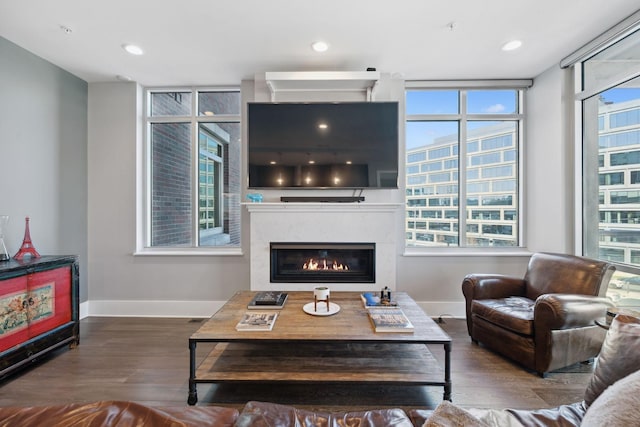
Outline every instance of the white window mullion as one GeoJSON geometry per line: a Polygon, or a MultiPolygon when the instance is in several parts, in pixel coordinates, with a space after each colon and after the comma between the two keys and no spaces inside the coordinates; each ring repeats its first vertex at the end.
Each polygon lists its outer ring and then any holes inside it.
{"type": "Polygon", "coordinates": [[[458,164],[458,181],[459,199],[458,204],[459,216],[458,220],[459,234],[459,247],[467,247],[466,229],[467,219],[466,215],[467,209],[467,184],[466,186],[467,169],[467,92],[463,89],[460,93],[460,110],[461,118],[459,122],[459,144],[458,153],[459,157],[458,164]]]}

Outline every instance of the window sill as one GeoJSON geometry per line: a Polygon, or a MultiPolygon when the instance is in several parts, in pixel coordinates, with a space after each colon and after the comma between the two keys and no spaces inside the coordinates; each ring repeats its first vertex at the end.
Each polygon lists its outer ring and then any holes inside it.
{"type": "Polygon", "coordinates": [[[200,248],[145,248],[137,250],[132,254],[135,256],[243,256],[244,254],[241,248],[234,248],[231,247],[227,248],[206,248],[208,249],[200,248]]]}
{"type": "Polygon", "coordinates": [[[495,248],[491,249],[487,248],[461,248],[439,247],[434,247],[432,248],[405,248],[402,256],[407,257],[463,257],[530,257],[533,253],[524,248],[495,248]]]}

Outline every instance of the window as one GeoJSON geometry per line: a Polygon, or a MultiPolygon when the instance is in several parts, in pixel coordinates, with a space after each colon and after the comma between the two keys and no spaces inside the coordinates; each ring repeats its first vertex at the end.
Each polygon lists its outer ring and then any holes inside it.
{"type": "Polygon", "coordinates": [[[214,248],[240,247],[240,92],[236,90],[171,90],[153,89],[146,92],[147,111],[146,120],[146,169],[148,178],[146,182],[145,248],[164,249],[191,249],[208,250],[215,254],[214,248]]]}
{"type": "Polygon", "coordinates": [[[576,95],[582,106],[583,216],[582,232],[583,252],[587,256],[619,263],[618,270],[637,273],[640,269],[637,254],[640,249],[640,176],[638,172],[640,161],[640,82],[637,63],[639,58],[640,33],[636,31],[578,64],[575,72],[582,71],[582,90],[576,95]]]}
{"type": "Polygon", "coordinates": [[[520,88],[463,89],[429,88],[426,82],[423,88],[414,83],[406,90],[406,166],[411,175],[407,180],[406,204],[407,208],[406,247],[455,247],[522,246],[520,228],[520,180],[519,153],[521,149],[524,116],[522,110],[524,89],[520,88]],[[429,238],[410,229],[408,220],[416,211],[418,207],[421,218],[428,218],[429,238]],[[435,197],[416,190],[424,182],[435,185],[435,197]],[[445,216],[434,214],[435,206],[447,206],[445,216]],[[491,210],[478,210],[490,205],[491,210]]]}
{"type": "Polygon", "coordinates": [[[615,172],[613,173],[605,173],[599,175],[599,183],[601,186],[608,185],[617,185],[624,184],[624,172],[615,172]]]}

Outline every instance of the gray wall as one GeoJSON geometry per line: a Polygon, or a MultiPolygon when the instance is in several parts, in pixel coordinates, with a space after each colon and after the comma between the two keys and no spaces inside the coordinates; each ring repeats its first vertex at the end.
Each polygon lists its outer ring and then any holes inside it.
{"type": "Polygon", "coordinates": [[[35,248],[42,255],[74,254],[80,257],[80,300],[86,302],[88,294],[87,271],[87,83],[82,80],[0,37],[0,214],[11,215],[5,239],[10,255],[14,255],[22,244],[25,227],[24,217],[30,217],[30,233],[35,248]]]}
{"type": "MultiPolygon", "coordinates": [[[[142,88],[132,83],[90,84],[89,94],[89,171],[90,301],[92,314],[120,314],[209,315],[235,291],[249,288],[248,219],[243,209],[244,256],[134,256],[135,241],[136,187],[136,146],[140,146],[142,136],[135,120],[142,118],[141,101],[142,88]]],[[[409,293],[432,314],[462,315],[463,299],[460,289],[461,279],[468,272],[490,272],[523,276],[530,251],[571,251],[574,216],[572,204],[573,171],[571,167],[572,142],[566,137],[564,112],[563,89],[564,72],[556,66],[536,78],[528,94],[526,108],[528,116],[527,141],[524,164],[526,196],[524,212],[528,250],[503,254],[420,256],[405,256],[400,247],[398,253],[398,289],[409,293]]],[[[251,82],[243,82],[243,92],[253,92],[251,82]]]]}
{"type": "MultiPolygon", "coordinates": [[[[12,254],[20,247],[24,231],[24,216],[31,216],[31,235],[37,249],[44,254],[79,254],[81,262],[81,296],[86,314],[208,316],[236,291],[249,288],[248,226],[247,215],[243,210],[243,256],[134,256],[137,229],[136,220],[141,184],[137,179],[136,170],[142,138],[142,88],[134,83],[99,83],[90,85],[5,40],[0,38],[0,169],[0,213],[12,216],[6,239],[12,254]]],[[[406,256],[398,249],[398,290],[407,291],[432,314],[461,314],[462,300],[460,280],[467,272],[491,272],[519,275],[524,273],[529,251],[551,251],[572,252],[575,215],[573,204],[573,143],[568,129],[572,129],[571,97],[564,97],[567,74],[556,66],[535,78],[534,86],[528,91],[525,166],[526,197],[524,213],[528,251],[506,254],[406,256]]],[[[243,82],[243,92],[252,86],[249,82],[243,82]]]]}

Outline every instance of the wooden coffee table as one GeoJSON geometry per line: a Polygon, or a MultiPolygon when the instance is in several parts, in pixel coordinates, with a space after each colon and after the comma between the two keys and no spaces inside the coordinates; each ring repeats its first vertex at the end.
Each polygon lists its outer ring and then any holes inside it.
{"type": "Polygon", "coordinates": [[[331,292],[331,302],[340,305],[340,312],[330,316],[316,316],[305,313],[301,307],[314,300],[312,292],[291,292],[271,331],[236,331],[235,326],[247,309],[247,304],[256,292],[242,291],[236,294],[189,338],[190,368],[188,404],[193,405],[197,402],[197,383],[247,382],[340,383],[345,382],[367,384],[423,385],[444,387],[444,400],[451,400],[451,382],[450,365],[451,339],[406,293],[394,292],[393,297],[414,326],[414,331],[407,333],[375,333],[361,301],[359,292],[331,292]],[[198,364],[196,351],[198,343],[217,343],[211,352],[198,364]],[[426,345],[444,345],[444,366],[432,355],[426,345]]]}

